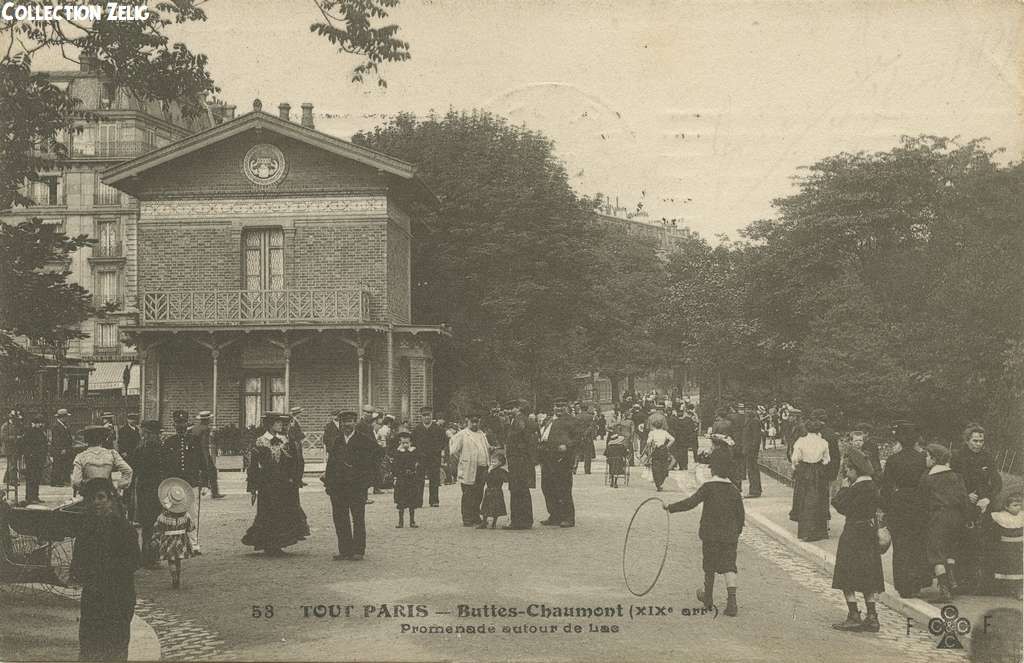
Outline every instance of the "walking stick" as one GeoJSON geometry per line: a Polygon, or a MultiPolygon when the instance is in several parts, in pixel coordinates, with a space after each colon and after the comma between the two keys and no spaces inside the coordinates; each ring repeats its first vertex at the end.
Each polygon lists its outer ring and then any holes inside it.
{"type": "Polygon", "coordinates": [[[197,511],[196,534],[196,545],[199,546],[200,544],[200,530],[201,514],[202,492],[203,488],[201,486],[199,493],[197,505],[197,511]]]}

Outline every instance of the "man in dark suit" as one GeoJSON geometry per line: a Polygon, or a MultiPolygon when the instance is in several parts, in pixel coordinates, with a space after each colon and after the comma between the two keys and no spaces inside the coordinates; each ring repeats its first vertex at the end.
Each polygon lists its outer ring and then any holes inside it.
{"type": "Polygon", "coordinates": [[[74,444],[73,433],[70,426],[70,414],[68,410],[63,408],[58,410],[55,416],[56,421],[51,430],[51,455],[53,459],[50,482],[52,486],[58,487],[67,485],[70,481],[70,477],[74,458],[73,446],[74,444]]]}
{"type": "Polygon", "coordinates": [[[536,487],[535,450],[538,434],[536,424],[529,419],[526,413],[527,405],[522,401],[515,400],[504,404],[504,411],[508,413],[509,423],[502,428],[505,432],[505,446],[509,477],[509,508],[510,524],[503,527],[509,530],[524,530],[532,528],[533,524],[532,498],[529,490],[536,487]]]}
{"type": "Polygon", "coordinates": [[[412,445],[421,452],[425,477],[429,483],[429,503],[431,507],[439,507],[439,500],[440,470],[447,454],[448,443],[444,425],[434,420],[432,409],[424,406],[421,410],[421,422],[412,430],[412,445]]]}
{"type": "MultiPolygon", "coordinates": [[[[134,455],[140,444],[141,434],[139,427],[139,414],[129,413],[126,417],[126,424],[118,429],[117,436],[119,447],[119,452],[127,464],[136,470],[134,455]]],[[[136,474],[133,473],[132,484],[126,489],[127,515],[129,522],[136,522],[135,517],[136,500],[135,496],[136,484],[136,474]]]]}
{"type": "Polygon", "coordinates": [[[548,519],[540,522],[544,525],[575,527],[575,512],[572,494],[572,469],[576,443],[579,435],[574,418],[566,414],[563,408],[556,406],[554,417],[545,423],[541,430],[541,486],[549,515],[548,519]]]}
{"type": "Polygon", "coordinates": [[[742,430],[742,443],[743,455],[746,466],[746,472],[748,483],[748,498],[757,498],[761,496],[762,488],[760,470],[758,463],[758,457],[762,442],[762,434],[761,423],[755,409],[747,407],[744,413],[745,419],[742,430]]]}
{"type": "Polygon", "coordinates": [[[322,439],[324,448],[326,452],[333,448],[334,444],[341,435],[340,420],[341,410],[334,410],[331,414],[331,418],[325,426],[322,439]]]}
{"type": "Polygon", "coordinates": [[[325,473],[322,479],[331,501],[332,514],[338,542],[338,553],[333,556],[335,560],[362,560],[365,554],[366,542],[365,517],[366,492],[372,482],[380,448],[374,439],[356,428],[357,414],[353,412],[341,412],[339,418],[339,435],[328,450],[328,459],[325,473]]]}

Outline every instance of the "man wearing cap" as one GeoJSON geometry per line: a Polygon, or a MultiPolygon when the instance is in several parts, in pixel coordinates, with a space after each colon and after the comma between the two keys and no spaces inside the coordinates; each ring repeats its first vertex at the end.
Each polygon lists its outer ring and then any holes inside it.
{"type": "Polygon", "coordinates": [[[340,435],[329,449],[326,470],[322,479],[331,501],[332,512],[338,543],[338,553],[334,556],[335,560],[362,560],[365,554],[366,540],[365,519],[366,492],[372,480],[379,448],[375,440],[356,427],[357,416],[356,412],[342,412],[339,417],[340,435]]]}
{"type": "Polygon", "coordinates": [[[537,425],[527,417],[527,407],[524,401],[514,400],[506,403],[503,409],[508,413],[509,422],[505,429],[505,445],[509,476],[509,508],[510,524],[503,526],[508,530],[524,530],[532,528],[533,524],[532,500],[530,490],[536,486],[535,454],[537,442],[537,425]]]}
{"type": "Polygon", "coordinates": [[[541,431],[541,487],[549,517],[540,524],[567,527],[575,527],[575,512],[572,494],[572,467],[578,435],[574,418],[566,414],[563,406],[556,406],[554,417],[546,421],[541,431]]]}
{"type": "Polygon", "coordinates": [[[212,499],[219,499],[225,496],[219,492],[218,474],[213,450],[211,425],[212,421],[212,412],[204,410],[198,413],[195,424],[189,428],[189,434],[193,439],[193,443],[198,445],[204,458],[206,470],[205,483],[210,489],[212,499]]]}
{"type": "Polygon", "coordinates": [[[74,441],[72,432],[70,428],[70,414],[68,410],[61,408],[55,414],[56,421],[51,430],[51,440],[50,444],[53,461],[50,480],[51,486],[57,487],[66,486],[69,482],[74,457],[72,451],[74,441]]]}
{"type": "Polygon", "coordinates": [[[189,432],[189,413],[184,410],[175,410],[172,415],[175,432],[164,437],[162,441],[161,466],[161,478],[178,477],[188,481],[196,494],[192,515],[192,519],[197,525],[197,529],[189,533],[194,553],[201,554],[198,541],[199,509],[202,488],[206,486],[207,462],[200,445],[189,432]]]}
{"type": "Polygon", "coordinates": [[[444,425],[434,421],[432,409],[424,406],[421,410],[421,422],[412,430],[412,443],[422,454],[425,477],[429,482],[429,503],[431,507],[439,507],[440,470],[448,449],[448,442],[444,425]]]}

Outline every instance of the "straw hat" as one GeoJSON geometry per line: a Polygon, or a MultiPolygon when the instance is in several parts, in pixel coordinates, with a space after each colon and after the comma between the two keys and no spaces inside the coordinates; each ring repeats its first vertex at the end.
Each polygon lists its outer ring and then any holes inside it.
{"type": "Polygon", "coordinates": [[[189,511],[195,498],[193,489],[189,483],[182,478],[171,477],[162,481],[158,488],[158,495],[160,503],[167,511],[177,514],[183,514],[189,511]]]}

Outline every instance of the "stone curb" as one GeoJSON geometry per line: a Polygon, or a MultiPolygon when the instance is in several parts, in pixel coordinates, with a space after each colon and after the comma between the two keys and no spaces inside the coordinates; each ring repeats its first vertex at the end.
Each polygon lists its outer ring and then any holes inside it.
{"type": "Polygon", "coordinates": [[[131,624],[131,639],[129,644],[128,661],[159,661],[161,657],[161,646],[155,629],[139,616],[134,615],[131,624]]]}
{"type": "MultiPolygon", "coordinates": [[[[835,556],[813,544],[801,541],[793,534],[759,513],[748,510],[746,514],[748,522],[752,522],[759,529],[794,552],[817,565],[820,569],[829,574],[833,572],[835,564],[835,556]]],[[[913,627],[927,631],[929,619],[940,617],[940,608],[920,599],[903,599],[889,582],[885,582],[885,592],[880,595],[881,603],[913,620],[913,627]]],[[[965,641],[965,650],[971,636],[961,636],[961,640],[965,641]]]]}

